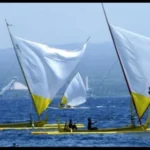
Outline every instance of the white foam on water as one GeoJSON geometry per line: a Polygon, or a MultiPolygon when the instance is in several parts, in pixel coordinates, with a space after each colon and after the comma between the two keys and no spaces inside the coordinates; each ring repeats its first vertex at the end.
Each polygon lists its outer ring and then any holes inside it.
{"type": "MultiPolygon", "coordinates": [[[[89,109],[91,107],[73,107],[71,108],[62,108],[66,110],[77,109],[89,109]]],[[[58,109],[60,108],[54,107],[47,107],[50,109],[58,109]]]]}
{"type": "Polygon", "coordinates": [[[76,109],[89,109],[91,107],[79,107],[76,109]]]}
{"type": "Polygon", "coordinates": [[[54,107],[49,107],[47,108],[54,109],[58,109],[60,108],[54,107]]]}
{"type": "MultiPolygon", "coordinates": [[[[105,106],[95,106],[98,108],[102,108],[107,107],[105,106]]],[[[114,106],[107,106],[109,107],[116,107],[114,106]]]]}
{"type": "Polygon", "coordinates": [[[95,106],[98,108],[102,108],[106,106],[104,106],[95,106]]]}

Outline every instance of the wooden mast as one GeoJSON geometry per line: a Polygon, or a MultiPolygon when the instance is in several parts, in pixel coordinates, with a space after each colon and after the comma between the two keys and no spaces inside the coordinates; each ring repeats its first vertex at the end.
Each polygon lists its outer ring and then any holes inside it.
{"type": "MultiPolygon", "coordinates": [[[[37,108],[36,107],[31,93],[27,80],[25,76],[24,71],[21,65],[20,60],[17,53],[14,42],[13,43],[13,39],[9,29],[10,28],[8,27],[13,25],[9,25],[6,20],[5,18],[6,25],[11,39],[12,44],[14,48],[17,59],[19,63],[19,65],[20,67],[24,78],[29,91],[33,104],[36,112],[39,120],[40,120],[40,117],[37,112],[37,108]]],[[[18,48],[19,50],[19,47],[18,48]]]]}

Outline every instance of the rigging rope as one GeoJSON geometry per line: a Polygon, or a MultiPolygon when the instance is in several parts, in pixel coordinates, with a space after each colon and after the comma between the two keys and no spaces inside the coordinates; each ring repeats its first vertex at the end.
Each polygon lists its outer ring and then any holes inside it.
{"type": "MultiPolygon", "coordinates": [[[[100,85],[101,85],[104,80],[113,68],[115,65],[117,61],[118,63],[118,58],[113,64],[111,68],[110,67],[110,71],[109,69],[108,71],[102,79],[100,83],[100,85]]],[[[100,87],[101,86],[99,86],[99,87],[100,87]]]]}

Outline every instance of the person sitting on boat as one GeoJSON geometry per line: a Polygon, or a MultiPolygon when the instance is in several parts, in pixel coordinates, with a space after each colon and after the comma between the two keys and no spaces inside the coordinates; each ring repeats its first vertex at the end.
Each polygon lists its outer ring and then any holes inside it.
{"type": "Polygon", "coordinates": [[[89,119],[88,117],[88,130],[96,130],[97,128],[96,127],[92,127],[92,124],[94,124],[98,121],[92,122],[90,117],[89,119]]]}
{"type": "Polygon", "coordinates": [[[72,129],[75,130],[73,129],[77,130],[77,127],[75,123],[72,125],[72,129]]]}
{"type": "Polygon", "coordinates": [[[69,127],[71,130],[72,126],[72,120],[70,118],[69,123],[69,127]]]}
{"type": "Polygon", "coordinates": [[[77,127],[75,123],[73,125],[71,118],[69,121],[69,128],[73,130],[75,130],[73,129],[77,130],[77,127]]]}

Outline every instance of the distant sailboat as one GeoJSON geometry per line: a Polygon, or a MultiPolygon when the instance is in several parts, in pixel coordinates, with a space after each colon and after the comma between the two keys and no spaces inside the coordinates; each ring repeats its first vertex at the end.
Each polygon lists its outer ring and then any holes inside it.
{"type": "Polygon", "coordinates": [[[18,81],[17,77],[14,77],[6,86],[1,89],[0,94],[1,95],[3,95],[6,91],[13,90],[28,90],[26,86],[20,82],[18,81]]]}
{"type": "Polygon", "coordinates": [[[80,73],[77,73],[71,81],[66,90],[63,96],[59,105],[60,108],[72,108],[82,104],[86,102],[86,91],[85,86],[84,84],[81,76],[80,73]]]}
{"type": "MultiPolygon", "coordinates": [[[[43,122],[40,119],[41,114],[46,110],[48,106],[52,101],[55,96],[59,90],[65,83],[67,79],[79,63],[81,59],[84,54],[89,38],[87,40],[81,49],[75,50],[74,51],[58,49],[49,47],[49,46],[39,43],[37,43],[22,39],[11,35],[9,28],[10,25],[6,22],[11,40],[15,51],[15,53],[23,75],[30,94],[35,110],[36,113],[39,119],[37,122],[39,126],[43,126],[48,116],[47,116],[43,122]]],[[[29,125],[31,126],[30,122],[29,125]]]]}

